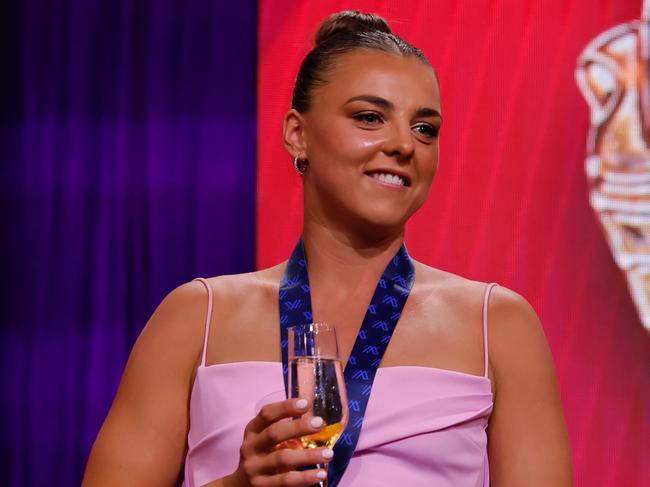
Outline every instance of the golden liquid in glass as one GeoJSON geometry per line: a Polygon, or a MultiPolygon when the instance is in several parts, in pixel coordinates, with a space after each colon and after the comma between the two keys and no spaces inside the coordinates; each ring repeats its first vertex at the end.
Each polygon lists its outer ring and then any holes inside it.
{"type": "Polygon", "coordinates": [[[318,432],[307,436],[301,437],[301,442],[304,448],[313,448],[324,447],[331,448],[333,447],[343,431],[345,427],[342,423],[333,423],[335,424],[328,425],[318,432]]]}

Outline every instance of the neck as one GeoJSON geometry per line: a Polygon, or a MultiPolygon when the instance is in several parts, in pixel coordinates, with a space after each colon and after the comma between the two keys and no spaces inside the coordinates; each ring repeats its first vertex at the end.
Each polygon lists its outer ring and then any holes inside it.
{"type": "Polygon", "coordinates": [[[318,222],[305,219],[303,231],[303,238],[309,269],[310,286],[318,291],[312,295],[328,289],[337,289],[342,292],[368,287],[374,289],[381,275],[391,259],[398,251],[404,241],[404,229],[400,228],[395,231],[371,238],[342,230],[333,229],[318,222]]]}

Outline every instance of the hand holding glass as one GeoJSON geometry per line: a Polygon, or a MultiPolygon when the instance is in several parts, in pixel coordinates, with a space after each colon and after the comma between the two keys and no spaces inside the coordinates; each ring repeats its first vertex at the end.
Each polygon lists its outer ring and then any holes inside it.
{"type": "MultiPolygon", "coordinates": [[[[330,325],[319,323],[291,327],[288,329],[289,397],[308,399],[311,405],[311,410],[304,414],[308,417],[313,416],[322,418],[326,426],[316,433],[301,437],[301,442],[304,448],[333,447],[347,425],[348,417],[347,397],[341,365],[335,327],[330,325]]],[[[327,482],[320,484],[326,486],[327,482]]]]}

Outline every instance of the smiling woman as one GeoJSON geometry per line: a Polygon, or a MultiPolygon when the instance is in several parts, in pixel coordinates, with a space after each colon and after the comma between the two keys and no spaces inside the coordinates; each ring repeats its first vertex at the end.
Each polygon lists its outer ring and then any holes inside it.
{"type": "Polygon", "coordinates": [[[347,11],[326,18],[317,34],[316,45],[302,64],[295,86],[292,108],[284,116],[283,141],[304,181],[304,233],[289,261],[251,274],[216,277],[186,284],[170,294],[157,309],[134,347],[114,404],[96,442],[83,485],[172,485],[182,471],[187,486],[308,486],[328,476],[324,469],[308,467],[328,463],[330,485],[484,486],[565,486],[571,484],[569,452],[553,366],[547,344],[535,313],[523,298],[504,288],[473,281],[412,261],[403,245],[405,222],[423,205],[438,167],[441,102],[437,75],[420,50],[394,35],[380,16],[347,11]],[[294,399],[260,404],[283,389],[284,331],[294,318],[336,324],[350,403],[350,423],[335,448],[291,449],[297,438],[318,433],[328,426],[305,414],[308,405],[294,399]]]}
{"type": "MultiPolygon", "coordinates": [[[[359,48],[344,55],[338,55],[335,72],[323,73],[328,82],[310,90],[310,110],[298,111],[295,106],[302,106],[294,100],[294,108],[286,114],[284,122],[284,145],[292,155],[308,162],[309,169],[305,174],[305,210],[311,212],[310,219],[327,220],[327,227],[363,225],[370,232],[399,232],[410,216],[424,203],[438,164],[438,133],[442,122],[438,84],[433,69],[417,55],[359,48]]],[[[308,91],[299,87],[300,75],[295,91],[308,91]]]]}

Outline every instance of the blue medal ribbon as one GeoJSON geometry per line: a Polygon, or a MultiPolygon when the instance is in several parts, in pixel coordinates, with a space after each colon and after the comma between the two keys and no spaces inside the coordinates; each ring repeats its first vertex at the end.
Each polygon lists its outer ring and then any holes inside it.
{"type": "MultiPolygon", "coordinates": [[[[348,425],[334,448],[334,459],[330,462],[328,474],[330,487],[336,487],[344,473],[355,451],[376,372],[391,338],[413,285],[415,274],[414,266],[403,244],[397,253],[388,264],[378,283],[368,308],[344,371],[344,376],[348,398],[349,414],[348,425]]],[[[304,245],[301,237],[289,260],[280,284],[279,295],[281,348],[285,386],[288,395],[288,328],[294,326],[313,322],[309,281],[304,245]]]]}

